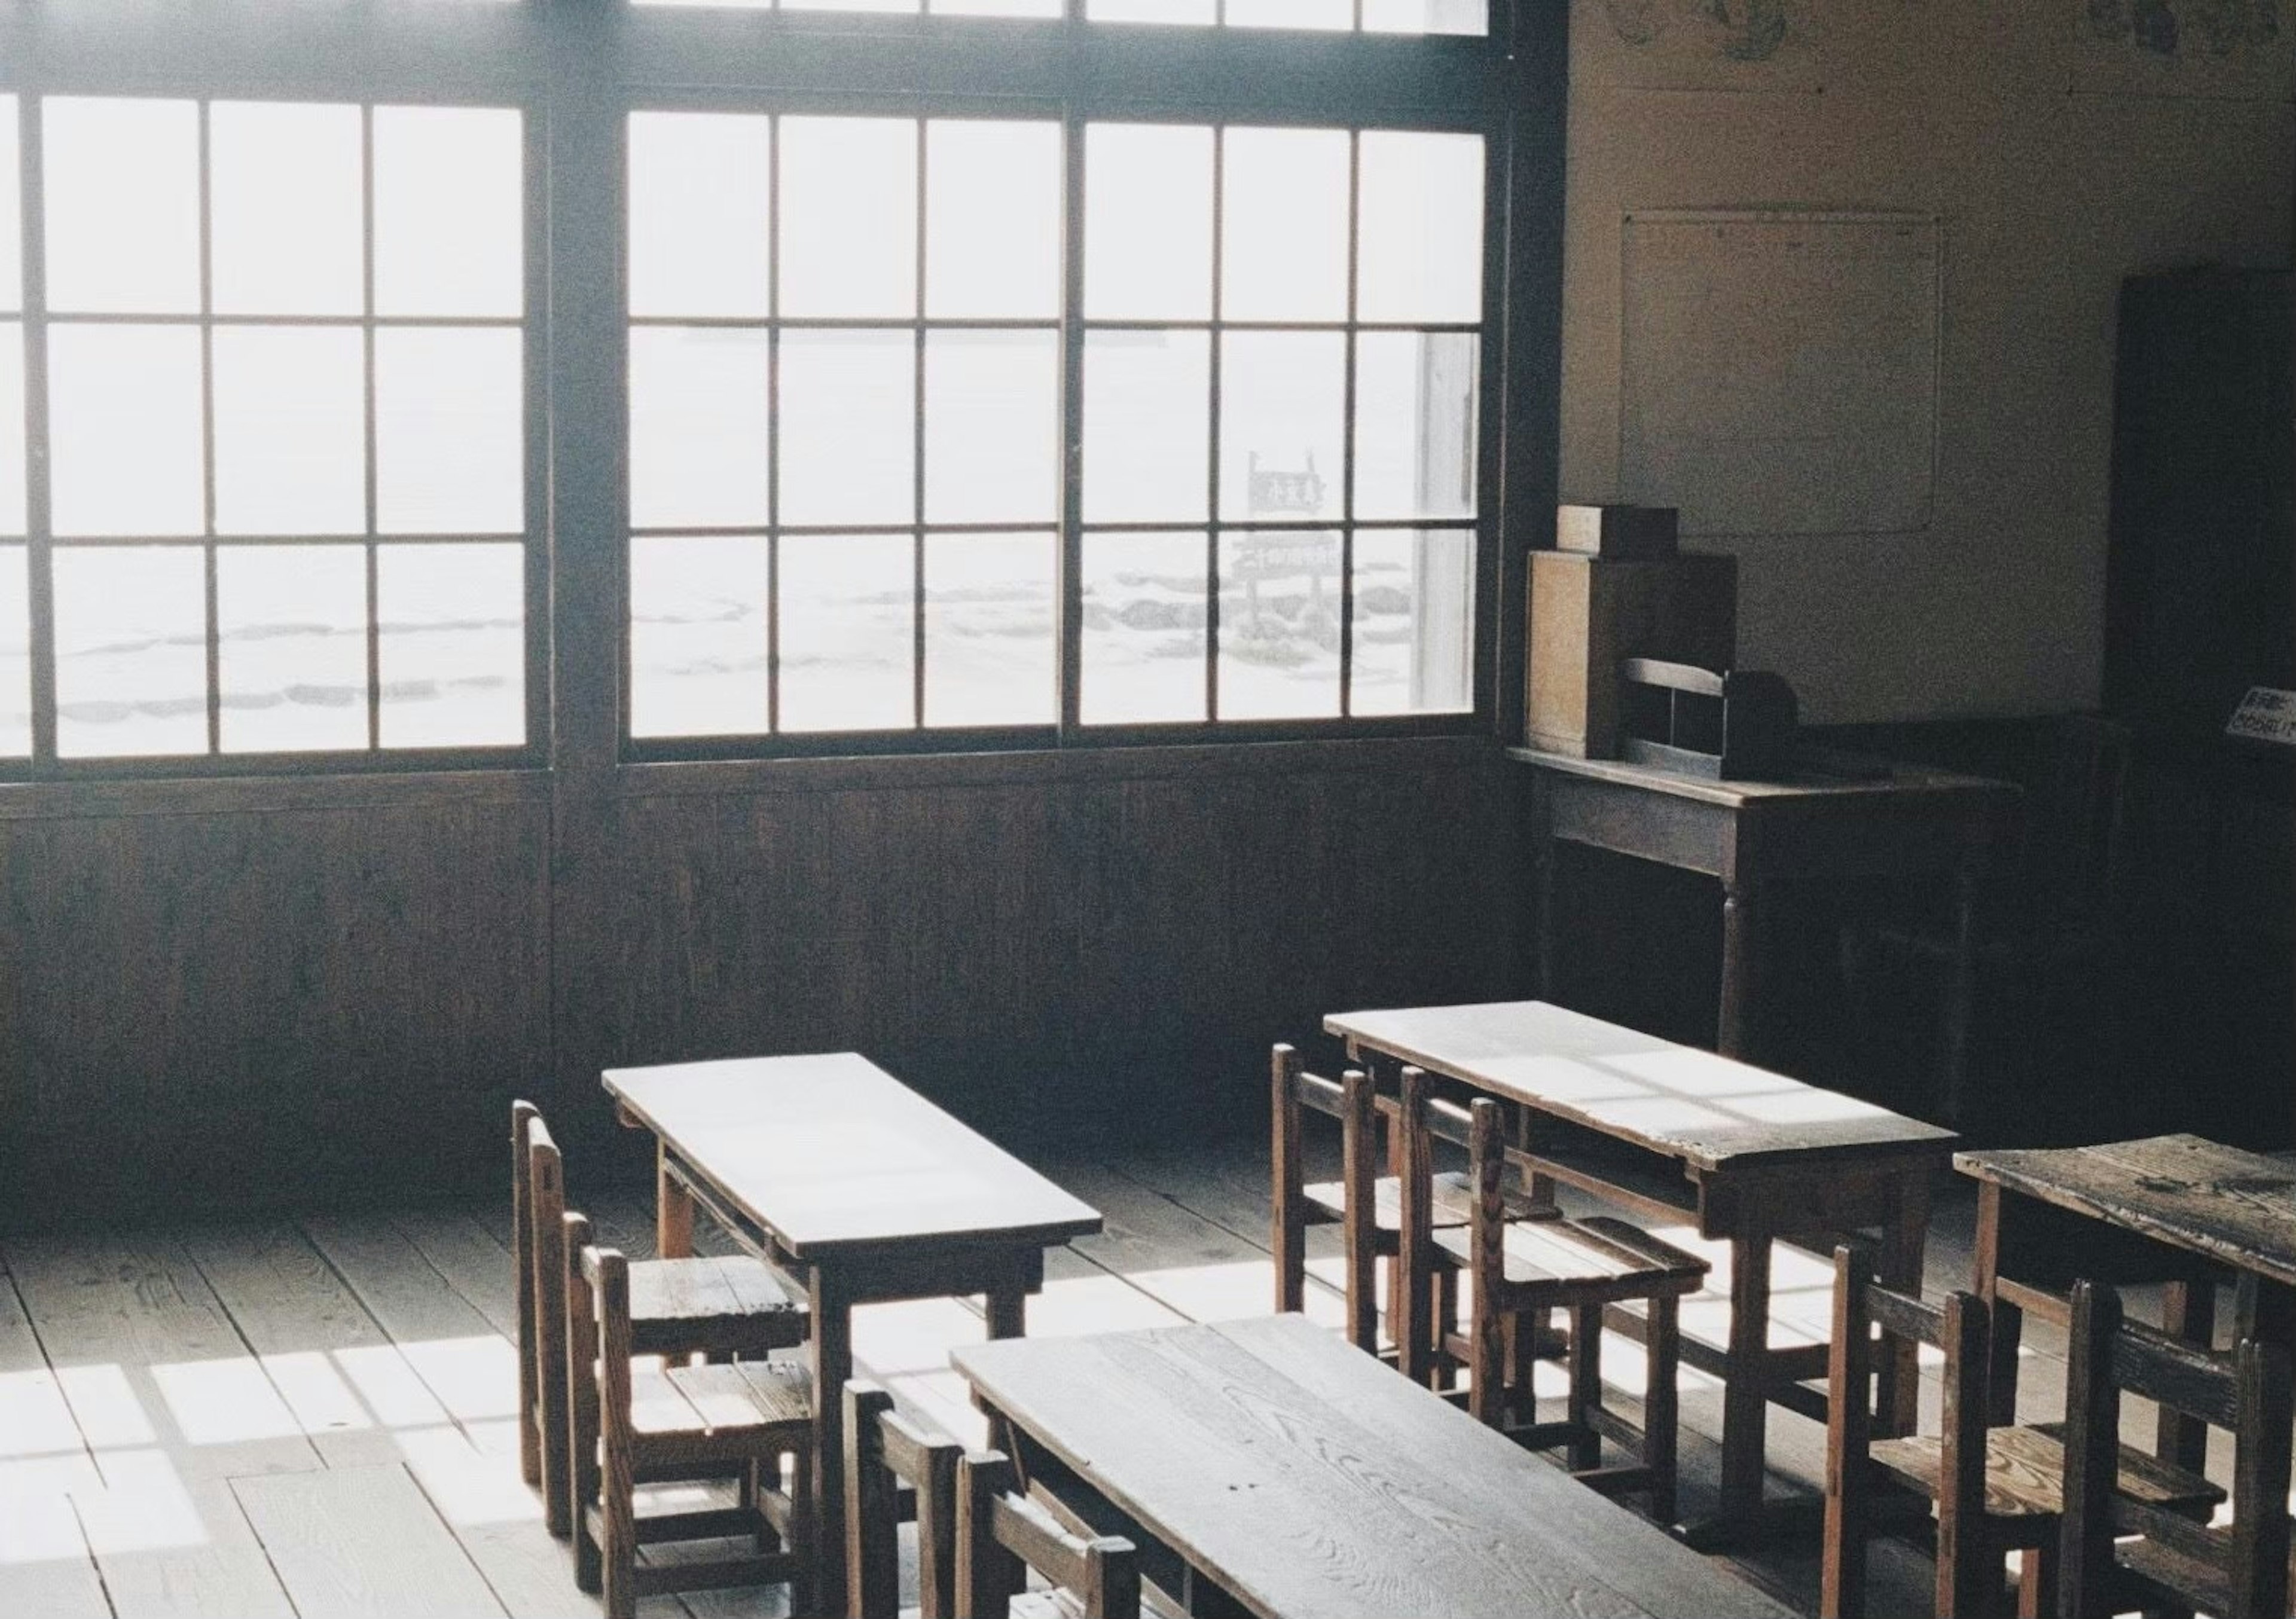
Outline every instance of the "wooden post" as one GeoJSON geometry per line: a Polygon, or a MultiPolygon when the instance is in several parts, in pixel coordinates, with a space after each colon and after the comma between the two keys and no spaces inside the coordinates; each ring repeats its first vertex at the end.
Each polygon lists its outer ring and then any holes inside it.
{"type": "Polygon", "coordinates": [[[1416,1384],[1431,1385],[1435,1336],[1431,1228],[1432,1152],[1426,1116],[1428,1080],[1423,1069],[1406,1065],[1400,1073],[1398,1118],[1399,1199],[1397,1279],[1390,1284],[1390,1311],[1398,1352],[1398,1370],[1416,1384]]]}
{"type": "Polygon", "coordinates": [[[1643,1461],[1650,1472],[1649,1507],[1653,1520],[1671,1527],[1676,1517],[1678,1458],[1679,1296],[1670,1293],[1653,1297],[1648,1304],[1647,1378],[1644,1406],[1643,1461]]]}
{"type": "Polygon", "coordinates": [[[619,1252],[594,1250],[600,1321],[601,1441],[603,1468],[601,1489],[603,1598],[607,1619],[635,1619],[636,1540],[631,1371],[632,1346],[627,1260],[619,1252]]]}
{"type": "Polygon", "coordinates": [[[1475,1194],[1472,1215],[1473,1329],[1470,1399],[1470,1413],[1488,1426],[1498,1428],[1505,1421],[1505,1312],[1502,1308],[1505,1267],[1504,1146],[1499,1107],[1489,1098],[1479,1098],[1472,1103],[1471,1157],[1475,1194]]]}
{"type": "Polygon", "coordinates": [[[2291,1465],[2292,1406],[2289,1360],[2284,1345],[2245,1340],[2238,1349],[2237,1433],[2232,1493],[2234,1547],[2233,1559],[2238,1580],[2229,1612],[2230,1619],[2280,1619],[2289,1609],[2290,1519],[2286,1509],[2291,1465]]]}
{"type": "Polygon", "coordinates": [[[2080,1615],[2104,1610],[2114,1570],[2112,1503],[2118,1468],[2120,1400],[2110,1367],[2111,1345],[2120,1328],[2121,1312],[2117,1294],[2082,1280],[2074,1284],[2069,1334],[2063,1482],[2064,1497],[2057,1560],[2058,1612],[2080,1615]]]}
{"type": "Polygon", "coordinates": [[[1870,1435],[1867,1382],[1872,1348],[1869,1316],[1864,1295],[1869,1272],[1867,1256],[1857,1247],[1837,1247],[1828,1375],[1828,1427],[1824,1487],[1824,1518],[1820,1619],[1861,1619],[1866,1608],[1868,1522],[1865,1473],[1870,1435]]]}
{"type": "Polygon", "coordinates": [[[1017,1557],[998,1541],[994,1532],[995,1499],[1015,1489],[1016,1481],[1010,1461],[999,1452],[966,1453],[957,1463],[956,1602],[959,1619],[984,1619],[1006,1613],[1011,1599],[1022,1590],[1022,1574],[1017,1557]]]}
{"type": "Polygon", "coordinates": [[[585,1511],[599,1500],[600,1475],[597,1454],[600,1427],[600,1393],[597,1370],[600,1351],[595,1296],[582,1269],[582,1255],[590,1244],[591,1226],[586,1217],[571,1212],[562,1219],[565,1240],[569,1327],[566,1362],[556,1373],[565,1380],[568,1392],[570,1453],[568,1480],[578,1588],[594,1595],[603,1589],[599,1549],[586,1528],[585,1511]]]}
{"type": "Polygon", "coordinates": [[[898,1511],[897,1481],[886,1463],[881,1419],[894,1408],[891,1394],[873,1383],[848,1383],[844,1392],[844,1450],[848,1611],[852,1619],[898,1619],[899,1603],[898,1511]]]}
{"type": "Polygon", "coordinates": [[[657,1251],[661,1259],[692,1257],[693,1254],[693,1208],[691,1194],[672,1171],[671,1157],[667,1143],[657,1143],[657,1251]]]}
{"type": "Polygon", "coordinates": [[[536,1335],[537,1278],[534,1250],[533,1211],[529,1190],[530,1125],[538,1112],[529,1101],[514,1100],[512,1116],[513,1233],[512,1255],[517,1299],[520,1456],[521,1476],[529,1486],[543,1484],[541,1437],[537,1418],[539,1397],[538,1345],[536,1335]]]}
{"type": "Polygon", "coordinates": [[[1300,1059],[1293,1046],[1275,1044],[1271,1056],[1272,1159],[1274,1205],[1272,1214],[1272,1247],[1275,1259],[1276,1312],[1299,1312],[1304,1308],[1304,1214],[1301,1189],[1304,1180],[1301,1159],[1300,1124],[1296,1092],[1300,1059]]]}
{"type": "Polygon", "coordinates": [[[808,1350],[815,1404],[816,1442],[811,1460],[814,1530],[809,1555],[821,1583],[815,1596],[822,1612],[834,1614],[845,1607],[843,1389],[852,1371],[850,1303],[816,1265],[808,1281],[811,1330],[808,1350]]]}
{"type": "Polygon", "coordinates": [[[2004,1605],[2003,1549],[1992,1530],[1984,1494],[1988,1412],[1985,1394],[1986,1319],[1982,1302],[1958,1291],[1944,1301],[1942,1337],[1946,1365],[1938,1515],[1937,1613],[1971,1619],[2001,1614],[2004,1605]]]}
{"type": "Polygon", "coordinates": [[[1376,1238],[1376,1182],[1378,1176],[1370,1080],[1362,1069],[1350,1068],[1342,1075],[1342,1225],[1347,1252],[1346,1276],[1347,1334],[1351,1343],[1369,1354],[1377,1353],[1376,1238]]]}

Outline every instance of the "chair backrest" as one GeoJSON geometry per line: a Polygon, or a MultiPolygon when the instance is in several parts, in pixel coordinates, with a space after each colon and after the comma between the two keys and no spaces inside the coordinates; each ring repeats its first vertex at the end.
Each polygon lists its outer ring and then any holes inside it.
{"type": "MultiPolygon", "coordinates": [[[[632,1340],[627,1259],[619,1250],[599,1247],[585,1240],[574,1250],[576,1270],[569,1295],[570,1355],[585,1357],[576,1364],[596,1361],[599,1421],[605,1432],[627,1435],[630,1431],[632,1409],[632,1340]]],[[[578,1214],[569,1214],[563,1222],[570,1236],[587,1237],[587,1221],[578,1214]]],[[[619,1481],[627,1490],[632,1481],[607,1480],[610,1497],[619,1481]]]]}
{"type": "Polygon", "coordinates": [[[898,1486],[906,1483],[914,1492],[919,1566],[920,1619],[955,1619],[957,1468],[964,1449],[956,1441],[920,1427],[895,1409],[891,1394],[875,1383],[856,1380],[844,1387],[845,1483],[850,1612],[858,1619],[897,1619],[899,1610],[898,1486]]]}
{"type": "Polygon", "coordinates": [[[566,1313],[570,1255],[566,1244],[563,1158],[539,1112],[526,1106],[522,1132],[526,1145],[518,1204],[523,1216],[514,1222],[514,1264],[518,1270],[522,1358],[521,1378],[534,1378],[529,1395],[547,1419],[562,1418],[566,1360],[566,1313]]]}
{"type": "Polygon", "coordinates": [[[2061,1533],[2060,1615],[2109,1614],[2120,1560],[2132,1561],[2150,1580],[2190,1603],[2238,1619],[2282,1619],[2288,1614],[2292,1402],[2290,1361],[2284,1349],[2249,1338],[2220,1355],[2125,1321],[2114,1291],[2085,1280],[2074,1283],[2068,1365],[2065,1509],[2061,1533]],[[2232,1432],[2234,1450],[2230,1525],[2212,1529],[2119,1491],[2120,1398],[2126,1391],[2232,1432]],[[2169,1556],[2132,1558],[2115,1538],[2137,1535],[2169,1556]]]}
{"type": "Polygon", "coordinates": [[[1991,1316],[1983,1299],[1964,1291],[1950,1292],[1939,1304],[1879,1285],[1875,1250],[1859,1242],[1838,1246],[1828,1369],[1827,1518],[1822,1577],[1822,1614],[1862,1613],[1865,1576],[1863,1500],[1867,1492],[1876,1335],[1939,1350],[1944,1361],[1939,1476],[1937,1610],[1940,1615],[1991,1612],[2002,1581],[1998,1548],[1985,1535],[1968,1533],[1985,1519],[1991,1316]]]}
{"type": "MultiPolygon", "coordinates": [[[[1306,1071],[1297,1049],[1280,1043],[1272,1048],[1271,1062],[1274,1165],[1279,1192],[1297,1193],[1306,1176],[1301,1148],[1302,1109],[1315,1111],[1341,1122],[1343,1159],[1349,1171],[1375,1164],[1378,1156],[1374,1109],[1374,1089],[1366,1072],[1348,1068],[1337,1082],[1306,1071]]],[[[1343,1174],[1353,1184],[1353,1173],[1343,1174]]]]}
{"type": "Polygon", "coordinates": [[[1086,1619],[1136,1619],[1140,1612],[1140,1582],[1135,1549],[1129,1541],[1113,1537],[1086,1538],[1068,1533],[1046,1510],[1019,1492],[1017,1477],[1009,1460],[1000,1452],[982,1451],[963,1456],[957,1468],[957,1619],[1005,1619],[1012,1599],[1021,1591],[1023,1566],[1078,1599],[1086,1619]]]}

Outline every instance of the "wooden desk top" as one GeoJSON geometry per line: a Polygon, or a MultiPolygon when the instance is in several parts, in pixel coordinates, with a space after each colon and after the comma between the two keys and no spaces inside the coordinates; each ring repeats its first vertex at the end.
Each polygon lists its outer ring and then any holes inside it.
{"type": "Polygon", "coordinates": [[[1265,1619],[1513,1619],[1549,1614],[1781,1618],[1788,1611],[1666,1534],[1303,1318],[1294,1315],[1070,1338],[1019,1339],[957,1347],[951,1359],[985,1399],[1118,1507],[1265,1619]]]}
{"type": "Polygon", "coordinates": [[[1965,1174],[2291,1286],[2296,1286],[2296,1164],[2233,1148],[2186,1133],[2073,1149],[1970,1151],[1956,1155],[1955,1165],[1965,1174]]]}
{"type": "Polygon", "coordinates": [[[2011,783],[1910,764],[1890,762],[1888,775],[1862,777],[1827,775],[1816,771],[1791,781],[1713,780],[1618,760],[1586,758],[1520,747],[1507,748],[1508,756],[1545,771],[1632,787],[1733,809],[1787,802],[1813,805],[1837,802],[1844,811],[1854,812],[1861,803],[1913,797],[1945,800],[1965,798],[1990,803],[2016,797],[2021,790],[2011,783]]]}
{"type": "Polygon", "coordinates": [[[1684,1046],[1539,1002],[1521,1002],[1341,1013],[1325,1018],[1324,1028],[1399,1059],[1708,1171],[1818,1155],[1849,1157],[1929,1153],[1941,1156],[1957,1138],[1953,1132],[1699,1049],[1684,1046]]]}
{"type": "Polygon", "coordinates": [[[845,1053],[724,1060],[611,1070],[603,1075],[606,1090],[734,1208],[800,1260],[857,1249],[960,1240],[1049,1247],[1102,1230],[1102,1215],[860,1056],[845,1053]]]}

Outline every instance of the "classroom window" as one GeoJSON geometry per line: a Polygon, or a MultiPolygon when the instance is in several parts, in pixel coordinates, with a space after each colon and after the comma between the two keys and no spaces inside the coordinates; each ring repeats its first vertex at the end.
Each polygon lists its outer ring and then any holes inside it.
{"type": "Polygon", "coordinates": [[[629,734],[639,741],[1053,728],[1070,707],[1085,728],[1463,713],[1472,710],[1484,167],[1480,136],[1396,131],[1086,122],[1077,153],[1058,122],[642,110],[628,122],[629,734]],[[1065,163],[1083,161],[1076,218],[1065,163]]]}
{"type": "Polygon", "coordinates": [[[1068,3],[1086,20],[1099,23],[1420,35],[1485,35],[1490,27],[1488,0],[629,0],[636,6],[780,12],[796,16],[832,12],[1057,20],[1069,15],[1068,3]]]}
{"type": "Polygon", "coordinates": [[[50,95],[5,108],[2,200],[37,197],[38,298],[25,299],[10,241],[0,246],[0,748],[38,754],[44,723],[56,760],[521,748],[527,741],[533,629],[528,621],[527,179],[522,113],[509,108],[50,95]],[[38,346],[44,486],[27,500],[23,382],[29,344],[38,346]],[[45,623],[45,671],[30,670],[31,625],[45,623]]]}

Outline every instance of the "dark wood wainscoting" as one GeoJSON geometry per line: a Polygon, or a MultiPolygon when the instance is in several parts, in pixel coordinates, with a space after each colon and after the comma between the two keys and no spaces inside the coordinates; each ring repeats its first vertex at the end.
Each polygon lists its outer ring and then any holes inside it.
{"type": "Polygon", "coordinates": [[[1335,1007],[1523,993],[1519,781],[1490,741],[1455,739],[619,770],[584,789],[540,775],[328,783],[150,783],[57,796],[0,823],[0,1224],[19,1230],[96,1212],[309,1206],[491,1185],[511,1095],[537,1094],[593,1155],[620,1141],[595,1080],[605,1065],[826,1049],[859,1049],[962,1115],[1012,1138],[1240,1124],[1260,1105],[1266,1043],[1305,1037],[1335,1007]]]}

